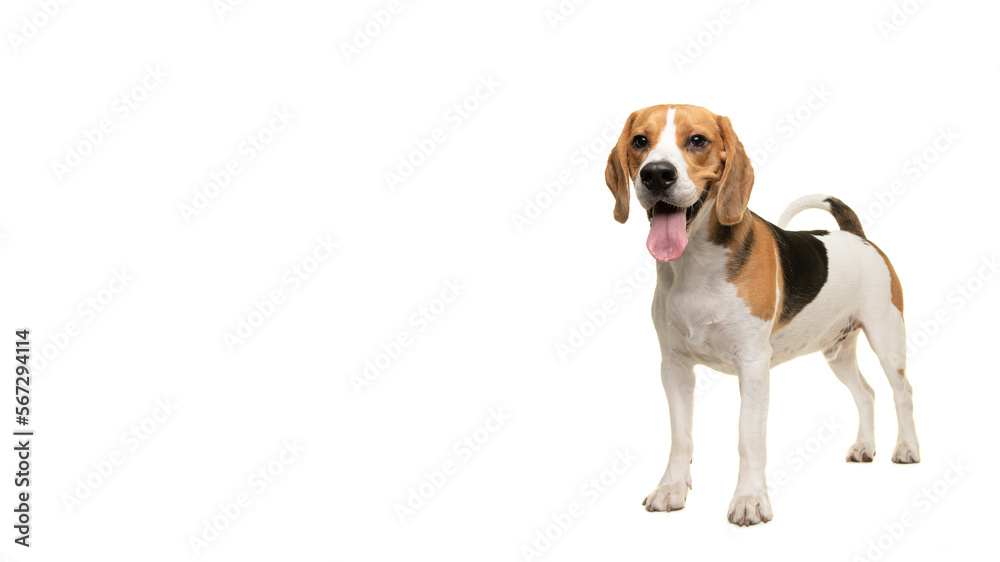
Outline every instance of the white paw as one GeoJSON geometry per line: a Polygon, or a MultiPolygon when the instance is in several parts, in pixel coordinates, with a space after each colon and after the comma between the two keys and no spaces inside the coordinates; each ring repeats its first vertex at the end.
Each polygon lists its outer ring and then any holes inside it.
{"type": "Polygon", "coordinates": [[[897,444],[892,456],[892,462],[902,464],[920,463],[920,456],[918,446],[912,446],[908,443],[904,441],[897,444]]]}
{"type": "Polygon", "coordinates": [[[651,492],[643,501],[642,505],[650,512],[664,511],[668,512],[683,509],[685,505],[688,488],[684,485],[660,485],[651,492]]]}
{"type": "Polygon", "coordinates": [[[859,441],[854,443],[849,449],[847,453],[846,460],[848,462],[863,462],[867,463],[872,461],[875,454],[875,447],[873,443],[863,443],[859,441]]]}
{"type": "Polygon", "coordinates": [[[728,518],[731,523],[741,526],[748,526],[770,521],[773,517],[773,513],[766,493],[762,494],[738,495],[733,498],[729,509],[728,518]]]}

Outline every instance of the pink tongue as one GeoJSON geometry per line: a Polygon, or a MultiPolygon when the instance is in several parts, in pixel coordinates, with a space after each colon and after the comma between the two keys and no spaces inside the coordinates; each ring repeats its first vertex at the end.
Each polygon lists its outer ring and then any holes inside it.
{"type": "Polygon", "coordinates": [[[658,261],[673,261],[679,258],[683,252],[688,242],[686,230],[686,214],[684,210],[666,213],[654,212],[651,222],[650,231],[647,241],[646,246],[653,257],[658,261]]]}

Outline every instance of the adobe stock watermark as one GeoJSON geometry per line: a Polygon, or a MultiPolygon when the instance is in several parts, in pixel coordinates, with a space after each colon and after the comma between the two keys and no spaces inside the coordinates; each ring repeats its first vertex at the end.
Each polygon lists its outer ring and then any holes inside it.
{"type": "Polygon", "coordinates": [[[811,86],[804,100],[790,110],[785,112],[775,123],[774,134],[768,137],[755,148],[750,148],[746,151],[753,163],[755,169],[759,170],[782,148],[782,142],[789,142],[806,123],[810,121],[829,101],[835,94],[825,85],[811,86]]]}
{"type": "Polygon", "coordinates": [[[545,10],[544,16],[549,25],[551,30],[555,31],[557,27],[567,22],[569,18],[576,14],[578,8],[587,2],[587,0],[559,0],[550,6],[550,8],[545,10]]]}
{"type": "Polygon", "coordinates": [[[888,16],[878,19],[876,23],[884,41],[889,41],[892,35],[899,32],[901,28],[909,22],[911,17],[915,15],[923,5],[927,3],[927,0],[904,0],[901,2],[894,2],[891,6],[888,16]]]}
{"type": "Polygon", "coordinates": [[[340,48],[347,64],[351,64],[356,57],[360,56],[365,49],[370,46],[375,39],[402,13],[404,6],[402,0],[389,0],[384,8],[379,8],[370,12],[370,18],[361,24],[355,26],[353,35],[350,41],[341,41],[340,48]]]}
{"type": "Polygon", "coordinates": [[[234,12],[245,3],[245,0],[212,0],[212,7],[220,21],[224,21],[227,16],[234,12]]]}
{"type": "Polygon", "coordinates": [[[245,481],[245,486],[229,500],[219,503],[215,512],[201,521],[201,530],[188,536],[188,545],[195,556],[199,556],[207,549],[216,543],[224,532],[229,528],[253,506],[254,499],[262,495],[275,484],[280,477],[295,463],[306,450],[305,446],[298,443],[297,439],[282,442],[282,449],[272,459],[249,474],[245,481]]]}
{"type": "Polygon", "coordinates": [[[54,20],[58,17],[64,7],[69,4],[71,0],[37,0],[38,9],[28,15],[21,17],[18,25],[14,31],[8,32],[7,36],[8,42],[14,54],[19,54],[22,49],[54,20]]]}
{"type": "Polygon", "coordinates": [[[1000,261],[995,253],[989,256],[982,257],[975,272],[964,281],[957,284],[946,293],[946,305],[942,305],[931,315],[919,321],[915,329],[907,328],[906,347],[907,359],[911,361],[950,323],[958,312],[964,310],[973,299],[981,293],[1000,271],[1000,261]]]}
{"type": "Polygon", "coordinates": [[[811,435],[798,444],[788,450],[782,459],[782,464],[778,466],[773,465],[768,468],[766,482],[769,495],[773,497],[779,490],[787,486],[794,476],[802,471],[841,431],[843,427],[834,416],[826,416],[819,420],[820,424],[811,435]]]}
{"type": "Polygon", "coordinates": [[[863,228],[867,229],[874,225],[875,220],[883,216],[901,197],[905,195],[910,187],[921,179],[961,137],[953,131],[951,126],[937,128],[935,138],[923,148],[914,153],[905,159],[901,167],[902,179],[898,177],[892,180],[887,188],[874,190],[872,200],[865,204],[858,214],[862,224],[863,228]]]}
{"type": "Polygon", "coordinates": [[[613,295],[604,299],[595,307],[586,310],[583,315],[584,319],[576,322],[568,330],[568,337],[563,340],[557,340],[554,345],[555,351],[561,362],[566,363],[570,357],[580,352],[585,346],[613,316],[621,310],[621,305],[630,300],[638,290],[656,279],[656,269],[655,262],[645,258],[641,264],[627,272],[613,283],[613,295]]]}
{"type": "Polygon", "coordinates": [[[407,326],[397,330],[394,336],[379,345],[379,349],[372,356],[365,358],[359,371],[351,374],[350,381],[357,395],[361,395],[362,391],[369,387],[383,375],[418,338],[443,316],[450,306],[468,289],[459,278],[444,280],[443,287],[437,295],[418,307],[408,318],[407,326]]]}
{"type": "Polygon", "coordinates": [[[179,407],[169,397],[155,399],[155,407],[142,420],[129,426],[119,437],[120,447],[113,449],[96,461],[91,462],[90,469],[84,476],[76,478],[72,492],[64,492],[61,498],[68,514],[72,515],[78,509],[111,479],[126,463],[175,413],[179,407]]]}
{"type": "Polygon", "coordinates": [[[414,148],[402,155],[398,156],[398,163],[395,168],[384,173],[384,178],[390,191],[395,193],[399,187],[415,174],[418,169],[449,139],[448,129],[454,134],[481,108],[483,103],[490,99],[501,84],[494,79],[492,74],[478,77],[478,83],[470,93],[455,101],[442,115],[443,123],[433,128],[427,136],[418,138],[413,141],[414,148]]]}
{"type": "Polygon", "coordinates": [[[527,544],[522,545],[520,552],[525,562],[539,559],[555,545],[574,525],[576,521],[585,516],[587,507],[596,504],[618,481],[633,465],[638,459],[627,450],[615,451],[613,460],[608,467],[586,481],[579,489],[578,496],[564,508],[552,513],[545,524],[536,530],[527,544]]]}
{"type": "Polygon", "coordinates": [[[716,383],[723,378],[730,376],[710,368],[704,365],[695,365],[694,370],[696,379],[695,386],[695,396],[705,396],[711,389],[716,387],[716,383]]]}
{"type": "Polygon", "coordinates": [[[235,178],[242,174],[246,167],[256,160],[294,120],[296,116],[285,105],[272,108],[271,115],[266,122],[236,147],[234,156],[218,169],[208,174],[209,181],[193,190],[193,194],[189,202],[180,203],[178,207],[181,219],[187,224],[206,210],[231,184],[235,178]]]}
{"type": "Polygon", "coordinates": [[[880,562],[891,549],[906,537],[911,535],[915,526],[937,505],[966,477],[971,467],[960,458],[949,461],[940,476],[914,494],[911,498],[910,506],[889,522],[883,524],[879,534],[875,538],[868,540],[862,554],[855,554],[851,557],[852,562],[880,562]]]}
{"type": "Polygon", "coordinates": [[[736,6],[736,10],[728,8],[723,8],[716,17],[702,21],[700,29],[687,37],[684,46],[674,51],[671,57],[679,72],[683,72],[686,66],[694,63],[706,50],[710,48],[723,33],[740,18],[739,13],[744,12],[750,7],[750,0],[730,0],[736,6]]]}
{"type": "Polygon", "coordinates": [[[90,325],[113,303],[120,298],[119,295],[134,281],[134,277],[124,268],[112,270],[110,278],[103,287],[93,294],[82,300],[75,309],[77,319],[68,321],[54,333],[47,331],[45,340],[40,340],[37,346],[37,352],[31,357],[32,371],[37,374],[42,372],[82,334],[86,326],[90,325]]]}
{"type": "Polygon", "coordinates": [[[617,120],[606,118],[599,133],[588,140],[580,144],[571,152],[568,164],[553,175],[551,179],[542,182],[541,186],[533,195],[525,197],[523,208],[509,215],[516,234],[522,234],[526,228],[537,221],[570,186],[596,162],[603,164],[607,159],[610,152],[616,144],[625,119],[617,120]]]}
{"type": "Polygon", "coordinates": [[[65,156],[51,160],[51,167],[57,180],[62,183],[67,175],[79,168],[87,158],[115,132],[117,126],[128,120],[153,91],[157,90],[169,75],[157,64],[145,66],[145,74],[135,85],[115,97],[110,106],[109,113],[98,119],[95,126],[82,128],[79,138],[65,146],[65,156]]]}
{"type": "Polygon", "coordinates": [[[304,283],[313,276],[329,261],[340,246],[330,235],[316,237],[316,243],[308,252],[280,274],[278,286],[267,292],[264,297],[254,300],[250,311],[237,317],[235,321],[235,328],[231,331],[222,332],[222,339],[231,355],[259,330],[263,324],[273,316],[281,306],[288,302],[288,297],[301,289],[304,283]]]}
{"type": "Polygon", "coordinates": [[[464,435],[453,443],[451,454],[429,473],[425,471],[420,483],[408,489],[404,500],[396,502],[393,506],[393,510],[400,524],[404,524],[421,509],[459,472],[460,468],[472,459],[510,419],[510,415],[504,412],[503,407],[489,409],[484,423],[473,431],[464,435]]]}

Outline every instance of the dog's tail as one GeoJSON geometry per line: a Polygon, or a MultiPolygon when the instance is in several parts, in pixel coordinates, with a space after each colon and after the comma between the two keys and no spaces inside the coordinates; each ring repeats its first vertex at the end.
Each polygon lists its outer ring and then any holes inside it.
{"type": "Polygon", "coordinates": [[[866,238],[861,222],[857,214],[847,205],[837,198],[821,194],[815,194],[802,197],[792,202],[781,215],[777,225],[784,230],[795,215],[804,210],[812,208],[824,210],[828,212],[833,216],[841,230],[853,233],[862,238],[866,238]]]}

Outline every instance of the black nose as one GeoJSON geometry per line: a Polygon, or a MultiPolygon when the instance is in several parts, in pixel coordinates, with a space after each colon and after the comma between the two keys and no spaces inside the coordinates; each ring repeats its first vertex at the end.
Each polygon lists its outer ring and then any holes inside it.
{"type": "Polygon", "coordinates": [[[651,191],[663,191],[667,189],[675,183],[677,179],[677,171],[674,165],[666,161],[647,163],[640,171],[640,177],[644,185],[651,191]]]}

